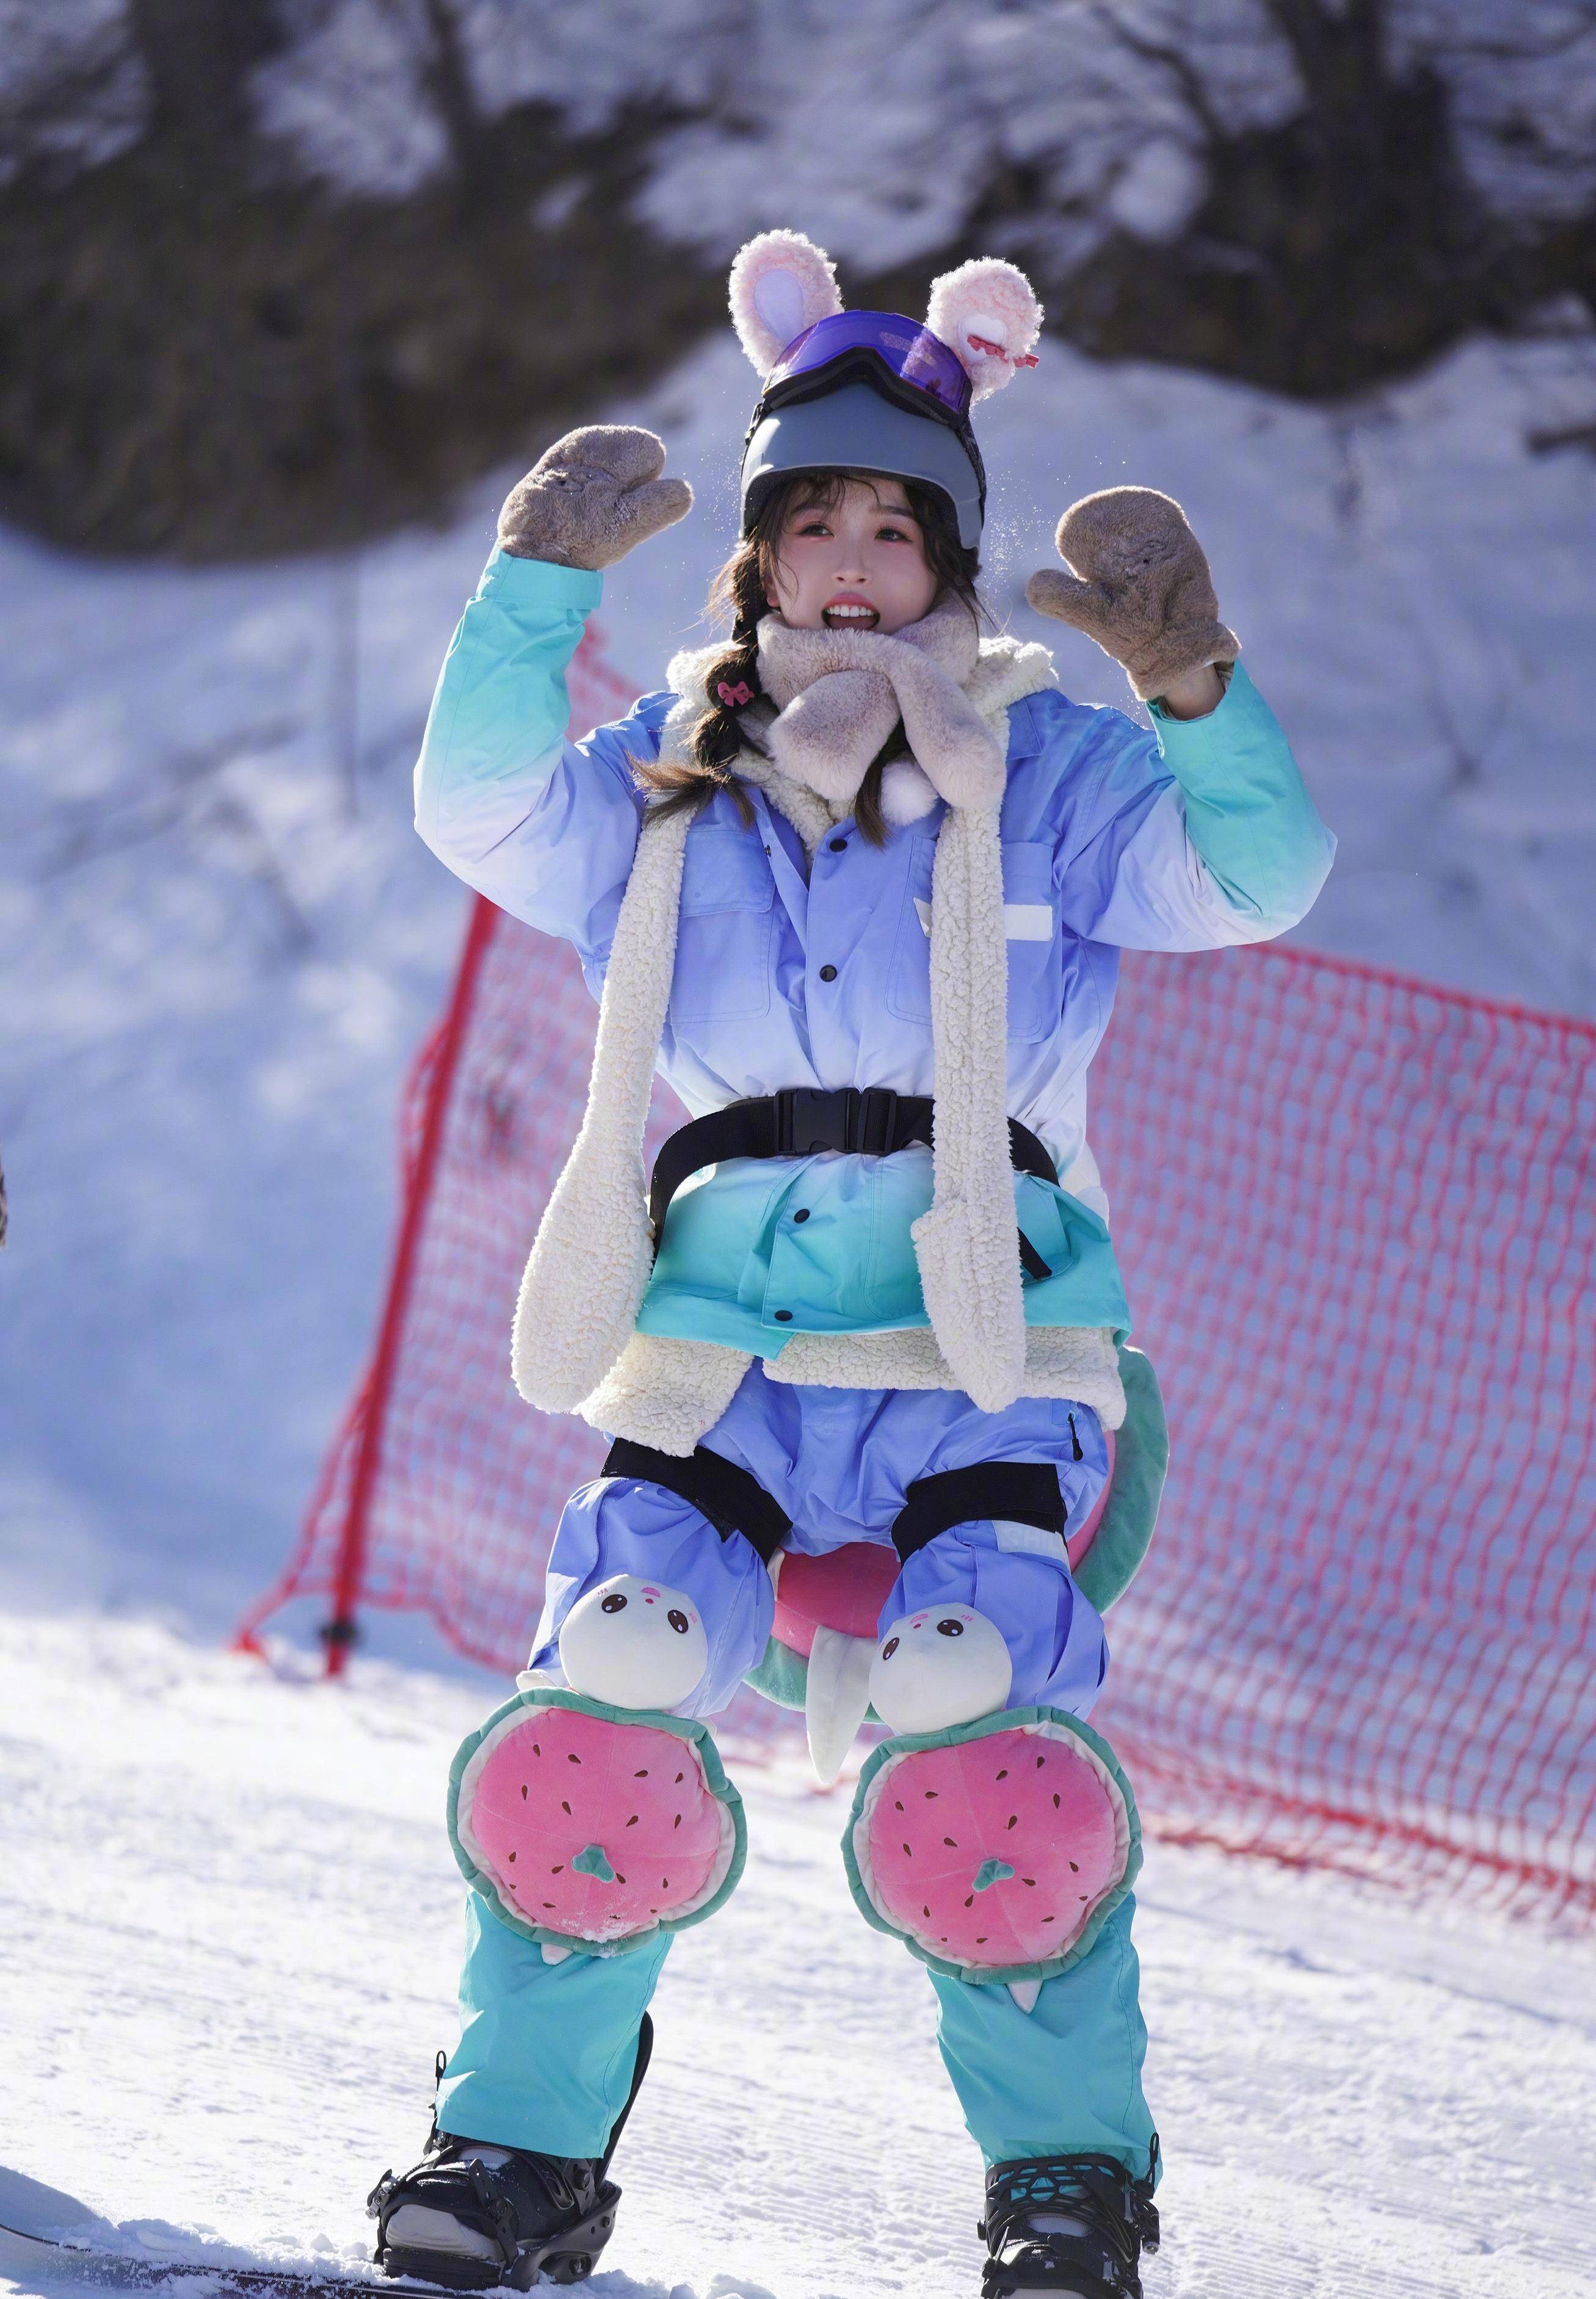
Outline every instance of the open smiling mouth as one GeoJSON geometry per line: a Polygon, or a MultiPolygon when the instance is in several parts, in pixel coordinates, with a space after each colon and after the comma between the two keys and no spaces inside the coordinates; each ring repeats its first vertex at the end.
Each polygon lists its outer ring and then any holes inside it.
{"type": "Polygon", "coordinates": [[[858,600],[839,600],[827,606],[822,612],[822,622],[827,628],[849,628],[866,631],[872,630],[879,624],[879,611],[865,602],[858,600]]]}

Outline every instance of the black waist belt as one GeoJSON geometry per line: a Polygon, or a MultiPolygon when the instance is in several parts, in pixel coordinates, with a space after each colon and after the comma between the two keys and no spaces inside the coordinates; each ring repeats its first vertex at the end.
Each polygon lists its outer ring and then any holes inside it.
{"type": "Polygon", "coordinates": [[[1028,1524],[1062,1535],[1068,1517],[1055,1465],[993,1460],[918,1479],[907,1487],[905,1504],[892,1525],[891,1539],[902,1563],[943,1531],[970,1520],[995,1518],[1028,1524]]]}
{"type": "Polygon", "coordinates": [[[626,1476],[654,1482],[685,1498],[708,1520],[724,1541],[740,1531],[768,1564],[791,1530],[791,1520],[751,1472],[700,1445],[690,1457],[674,1456],[633,1440],[616,1439],[600,1473],[605,1476],[626,1476]]]}
{"type": "MultiPolygon", "coordinates": [[[[650,1188],[649,1212],[656,1244],[662,1236],[666,1213],[676,1191],[693,1172],[733,1158],[792,1158],[828,1151],[887,1155],[917,1144],[932,1144],[933,1098],[902,1095],[891,1089],[797,1089],[743,1100],[691,1122],[670,1134],[656,1158],[650,1188]]],[[[1039,1137],[1012,1117],[1009,1122],[1010,1158],[1015,1170],[1056,1183],[1056,1169],[1039,1137]]],[[[1028,1275],[1044,1278],[1051,1271],[1022,1233],[1019,1250],[1028,1275]]]]}
{"type": "MultiPolygon", "coordinates": [[[[1068,1515],[1055,1465],[993,1460],[915,1480],[907,1489],[905,1504],[891,1526],[891,1540],[902,1563],[942,1532],[963,1522],[996,1517],[1063,1534],[1068,1515]]],[[[684,1458],[629,1440],[614,1440],[601,1473],[603,1476],[626,1476],[656,1483],[695,1506],[725,1541],[739,1531],[767,1564],[784,1544],[793,1522],[751,1472],[702,1446],[684,1458]]]]}

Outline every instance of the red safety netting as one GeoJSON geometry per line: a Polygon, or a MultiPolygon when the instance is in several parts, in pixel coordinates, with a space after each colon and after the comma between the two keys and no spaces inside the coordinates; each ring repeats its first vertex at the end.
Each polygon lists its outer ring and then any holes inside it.
{"type": "MultiPolygon", "coordinates": [[[[1108,1043],[1093,1069],[1093,1129],[1141,1342],[1157,1365],[1170,1412],[1174,1463],[1151,1563],[1110,1622],[1114,1666],[1097,1719],[1125,1753],[1155,1831],[1403,1881],[1430,1878],[1507,1905],[1589,1917],[1596,1908],[1596,1724],[1593,1402],[1596,1398],[1596,1030],[1288,950],[1268,948],[1192,958],[1129,957],[1108,1043]]],[[[580,1117],[595,1012],[569,950],[478,904],[450,1011],[418,1066],[404,1102],[405,1211],[374,1363],[334,1449],[295,1561],[256,1618],[293,1595],[330,1599],[336,1666],[359,1605],[424,1607],[459,1651],[511,1671],[525,1660],[558,1510],[603,1450],[584,1424],[527,1409],[508,1380],[508,1328],[527,1244],[580,1117]]],[[[587,724],[630,703],[590,638],[572,671],[574,717],[587,724]]],[[[745,1695],[731,1722],[735,1739],[783,1733],[784,1714],[745,1695]]],[[[659,1132],[682,1115],[661,1090],[659,1132]]]]}

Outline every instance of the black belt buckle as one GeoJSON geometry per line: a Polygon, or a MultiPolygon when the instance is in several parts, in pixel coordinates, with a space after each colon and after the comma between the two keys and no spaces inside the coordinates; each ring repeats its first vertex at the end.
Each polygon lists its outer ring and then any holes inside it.
{"type": "Polygon", "coordinates": [[[777,1093],[777,1155],[803,1156],[825,1151],[883,1155],[892,1150],[894,1116],[899,1095],[892,1089],[785,1089],[777,1093]]]}
{"type": "Polygon", "coordinates": [[[857,1089],[833,1090],[798,1088],[781,1090],[777,1095],[777,1155],[802,1156],[826,1151],[846,1152],[852,1145],[848,1136],[857,1120],[851,1106],[860,1100],[857,1089]]]}

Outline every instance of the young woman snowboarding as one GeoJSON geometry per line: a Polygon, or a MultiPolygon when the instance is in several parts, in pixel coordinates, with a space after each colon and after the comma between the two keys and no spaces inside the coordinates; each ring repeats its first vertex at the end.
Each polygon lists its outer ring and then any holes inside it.
{"type": "Polygon", "coordinates": [[[930,1971],[943,2057],[986,2167],[986,2299],[1021,2290],[1140,2299],[1139,2255],[1157,2240],[1158,2137],[1143,2096],[1131,1887],[1141,1855],[1134,1797],[1109,1744],[1086,1722],[1107,1668],[1101,1614],[1071,1571],[1068,1544],[1101,1500],[1130,1389],[1146,1394],[1085,1128],[1085,1075],[1111,1007],[1119,948],[1187,951],[1273,937],[1308,910],[1334,852],[1275,720],[1238,661],[1195,536],[1168,496],[1121,486],[1076,502],[1028,597],[1116,655],[1155,724],[1068,701],[1044,648],[983,635],[976,585],[986,485],[968,408],[1031,364],[1042,311],[1012,265],[980,260],[935,282],[926,321],[842,308],[830,262],[801,236],[772,231],[744,246],[730,274],[734,322],[763,384],[742,461],[743,541],[719,579],[730,639],[671,662],[665,688],[578,745],[567,742],[565,670],[609,566],[691,506],[648,432],[587,427],[556,443],[505,502],[495,551],[449,649],[417,774],[418,828],[450,867],[510,913],[573,942],[602,1006],[586,1115],[528,1263],[512,1342],[517,1384],[537,1407],[579,1413],[614,1440],[603,1475],[572,1495],[554,1538],[543,1621],[519,1693],[464,1744],[451,1778],[451,1834],[471,1890],[461,2022],[422,2162],[372,2195],[384,2268],[468,2288],[587,2274],[613,2224],[609,2158],[648,2058],[648,2003],[675,1930],[713,1915],[742,1872],[743,1815],[704,1723],[774,1657],[808,1679],[811,1747],[831,1776],[869,1703],[891,1736],[866,1764],[844,1843],[850,1881],[865,1919],[901,1938],[930,1971]],[[844,1548],[879,1564],[869,1642],[802,1607],[844,1548]],[[692,1114],[644,1179],[641,1143],[656,1067],[692,1114]]]}

